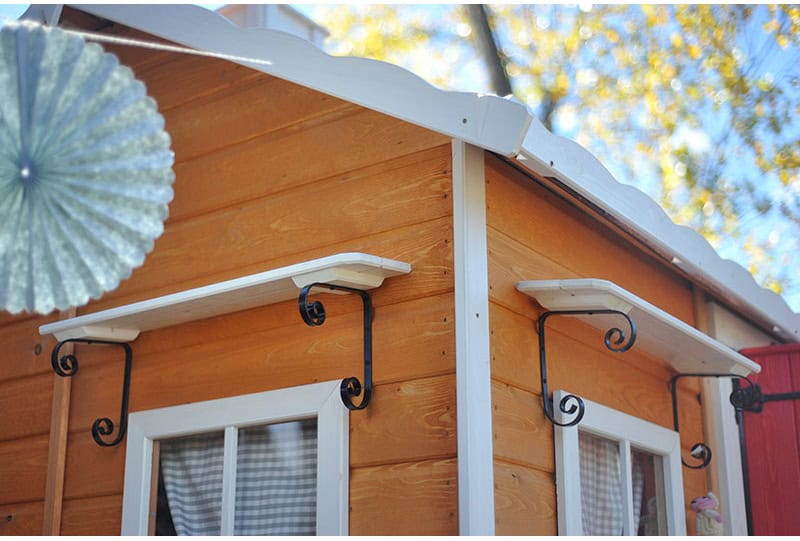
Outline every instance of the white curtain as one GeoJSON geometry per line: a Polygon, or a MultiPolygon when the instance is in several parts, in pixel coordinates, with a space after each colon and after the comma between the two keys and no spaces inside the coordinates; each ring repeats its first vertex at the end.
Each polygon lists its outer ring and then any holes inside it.
{"type": "MultiPolygon", "coordinates": [[[[238,443],[234,531],[234,535],[314,535],[316,531],[316,496],[317,430],[316,419],[239,429],[238,443]]],[[[224,433],[220,432],[160,441],[161,470],[173,521],[177,535],[219,535],[221,527],[221,503],[223,467],[224,433]]]]}
{"type": "MultiPolygon", "coordinates": [[[[619,442],[609,440],[579,431],[579,444],[581,491],[581,512],[584,535],[596,536],[601,535],[611,535],[618,536],[623,534],[624,514],[623,491],[621,471],[622,466],[619,446],[619,442]]],[[[644,478],[638,453],[634,452],[632,468],[633,502],[634,524],[638,526],[641,512],[641,504],[644,485],[644,478]]]]}

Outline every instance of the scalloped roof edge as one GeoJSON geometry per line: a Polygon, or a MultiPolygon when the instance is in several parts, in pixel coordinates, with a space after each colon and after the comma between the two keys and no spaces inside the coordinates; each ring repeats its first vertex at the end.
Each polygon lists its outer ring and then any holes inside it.
{"type": "Polygon", "coordinates": [[[772,333],[788,341],[800,342],[800,314],[794,313],[780,295],[758,285],[752,275],[738,263],[722,258],[704,237],[690,228],[675,224],[656,201],[635,187],[621,183],[586,149],[573,141],[550,132],[535,118],[526,135],[518,160],[531,170],[543,176],[556,178],[582,197],[599,206],[645,242],[689,275],[697,278],[713,292],[752,318],[768,324],[772,333]]]}
{"type": "MultiPolygon", "coordinates": [[[[737,263],[722,258],[702,236],[689,228],[675,224],[655,201],[637,188],[620,183],[589,151],[571,140],[552,134],[520,102],[495,96],[440,90],[404,68],[384,62],[363,58],[329,56],[307,40],[278,31],[259,28],[240,28],[221,15],[193,5],[91,5],[70,5],[80,10],[192,48],[229,55],[270,60],[270,65],[241,63],[257,70],[444,134],[519,161],[523,165],[539,175],[556,178],[584,198],[604,210],[650,246],[750,318],[771,329],[772,333],[787,341],[800,342],[800,314],[794,313],[781,296],[758,285],[751,274],[737,263]]],[[[28,12],[37,13],[49,23],[58,18],[61,5],[33,6],[28,12]]]]}

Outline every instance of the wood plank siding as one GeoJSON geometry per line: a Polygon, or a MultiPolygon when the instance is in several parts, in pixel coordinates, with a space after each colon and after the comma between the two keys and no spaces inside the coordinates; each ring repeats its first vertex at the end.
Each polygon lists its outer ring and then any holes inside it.
{"type": "MultiPolygon", "coordinates": [[[[611,280],[691,325],[695,322],[691,286],[654,257],[645,254],[620,233],[555,193],[546,179],[531,179],[500,159],[487,155],[486,168],[494,454],[496,534],[557,534],[553,428],[543,414],[535,325],[542,308],[515,289],[517,281],[540,279],[597,278],[611,280]]],[[[570,318],[555,318],[548,322],[548,381],[552,391],[559,388],[668,428],[672,428],[671,399],[668,383],[672,373],[660,362],[634,350],[619,355],[604,349],[602,332],[570,318]]],[[[680,388],[681,437],[685,455],[693,443],[704,440],[696,383],[680,388]]],[[[684,469],[686,501],[706,490],[705,473],[684,469]]]]}
{"type": "Polygon", "coordinates": [[[48,434],[50,426],[50,406],[52,398],[53,378],[48,355],[55,342],[51,338],[38,336],[38,325],[58,319],[52,316],[36,318],[23,315],[14,317],[4,312],[0,318],[0,341],[4,351],[0,373],[0,433],[0,535],[38,535],[42,533],[42,526],[48,456],[48,434]]]}
{"type": "MultiPolygon", "coordinates": [[[[351,534],[371,534],[379,523],[386,533],[457,533],[457,507],[451,179],[452,162],[449,138],[225,61],[111,46],[145,83],[165,118],[176,156],[175,196],[164,232],[142,266],[116,289],[77,311],[82,314],[340,252],[359,251],[412,263],[411,275],[390,279],[374,293],[374,398],[368,410],[351,412],[351,534]]],[[[362,373],[361,308],[359,298],[334,296],[325,300],[329,320],[319,329],[304,326],[293,301],[145,333],[134,342],[130,410],[135,411],[341,378],[362,373]]],[[[53,340],[37,336],[38,325],[56,318],[3,317],[0,337],[12,357],[0,374],[0,480],[0,511],[14,519],[0,523],[0,533],[41,533],[53,376],[48,362],[53,340]]],[[[118,417],[123,365],[119,349],[75,344],[82,368],[72,382],[61,533],[73,535],[112,535],[119,534],[125,447],[101,448],[93,443],[89,429],[97,416],[118,417]]],[[[136,35],[115,24],[101,31],[136,35]]],[[[65,8],[66,19],[90,26],[65,8]]]]}
{"type": "MultiPolygon", "coordinates": [[[[411,274],[392,278],[374,292],[374,396],[367,410],[350,412],[350,533],[356,535],[459,534],[458,501],[452,143],[448,137],[230,62],[131,47],[107,46],[144,81],[164,116],[175,154],[175,195],[164,231],[143,265],[113,291],[77,310],[80,315],[342,252],[363,252],[412,264],[411,274]]],[[[692,326],[697,312],[691,283],[633,239],[557,191],[548,180],[534,178],[488,152],[485,160],[496,534],[557,534],[553,431],[543,414],[534,324],[542,308],[514,288],[519,280],[585,278],[609,279],[692,326]]],[[[63,471],[63,511],[55,532],[71,535],[116,535],[120,532],[125,444],[105,449],[94,444],[89,428],[97,417],[118,417],[124,365],[119,348],[74,344],[81,371],[70,381],[66,455],[56,460],[48,451],[54,379],[49,360],[55,340],[38,335],[38,326],[60,318],[0,315],[0,342],[4,347],[0,390],[0,535],[42,534],[46,523],[48,461],[63,471]]],[[[295,300],[143,333],[132,344],[131,412],[362,375],[362,309],[356,295],[326,297],[327,323],[314,329],[302,324],[295,300]]],[[[670,371],[661,361],[635,351],[616,355],[602,347],[602,333],[572,318],[554,318],[548,325],[548,365],[551,390],[560,388],[671,429],[670,371]]],[[[704,440],[698,382],[686,377],[679,386],[681,437],[685,457],[691,444],[704,440]]],[[[64,7],[64,25],[147,39],[153,38],[64,7]]],[[[708,490],[704,471],[683,469],[686,501],[708,490]]]]}

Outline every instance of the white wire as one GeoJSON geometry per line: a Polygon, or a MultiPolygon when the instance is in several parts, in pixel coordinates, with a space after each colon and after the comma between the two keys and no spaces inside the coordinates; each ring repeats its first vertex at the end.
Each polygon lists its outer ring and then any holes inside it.
{"type": "MultiPolygon", "coordinates": [[[[91,32],[58,27],[59,29],[68,34],[80,37],[86,40],[151,49],[216,58],[226,60],[268,66],[273,64],[272,61],[258,58],[220,53],[167,44],[91,32]]],[[[0,26],[17,23],[20,21],[4,16],[0,18],[0,26]]]]}
{"type": "Polygon", "coordinates": [[[257,58],[219,53],[166,44],[109,35],[77,30],[61,28],[63,32],[89,40],[128,46],[132,46],[179,53],[210,57],[239,62],[264,65],[272,65],[272,61],[257,58]]]}

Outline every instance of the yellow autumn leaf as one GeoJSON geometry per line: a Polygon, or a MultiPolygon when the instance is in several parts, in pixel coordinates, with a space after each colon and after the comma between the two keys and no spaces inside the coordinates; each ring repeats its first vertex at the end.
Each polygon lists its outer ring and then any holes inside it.
{"type": "Polygon", "coordinates": [[[778,30],[780,26],[778,21],[776,20],[778,19],[772,19],[763,25],[763,30],[768,33],[770,33],[774,32],[778,30]]]}
{"type": "Polygon", "coordinates": [[[566,93],[569,87],[570,80],[564,72],[560,72],[556,78],[555,90],[560,94],[566,93]]]}

